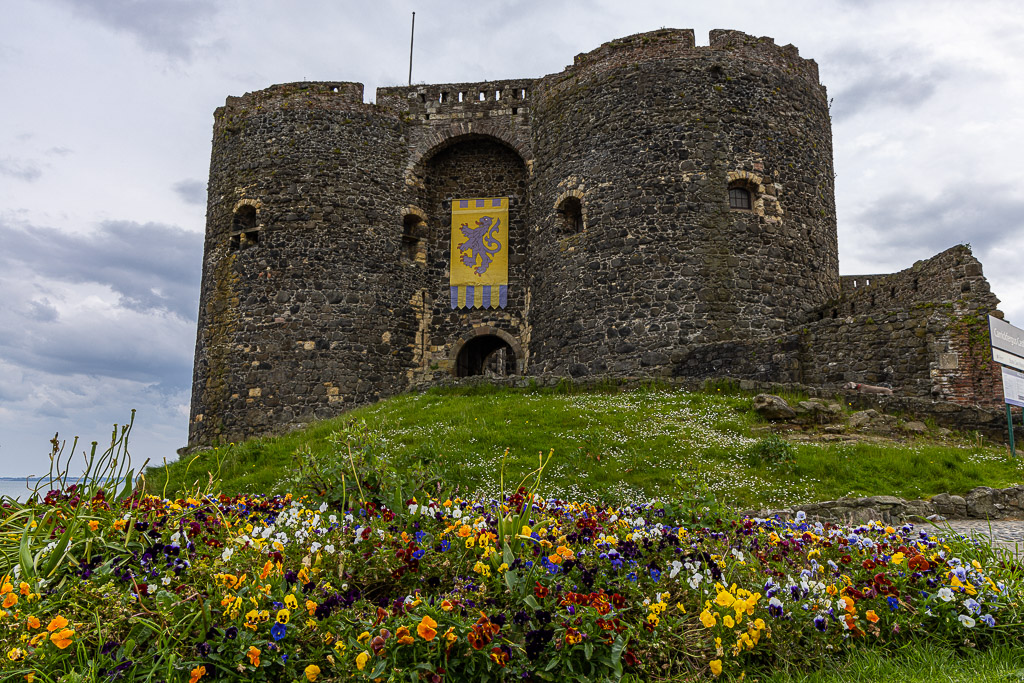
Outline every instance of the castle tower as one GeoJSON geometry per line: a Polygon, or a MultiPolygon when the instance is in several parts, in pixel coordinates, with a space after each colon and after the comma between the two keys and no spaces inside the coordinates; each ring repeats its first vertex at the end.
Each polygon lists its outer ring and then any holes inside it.
{"type": "Polygon", "coordinates": [[[413,286],[402,266],[401,217],[407,202],[401,173],[405,162],[404,125],[397,115],[363,103],[361,83],[294,83],[230,99],[215,114],[203,272],[189,442],[195,445],[234,440],[336,415],[344,408],[378,399],[384,387],[403,386],[413,343],[410,304],[413,286]]]}
{"type": "Polygon", "coordinates": [[[707,342],[762,337],[788,329],[810,311],[839,295],[839,283],[830,119],[825,89],[819,82],[816,62],[799,58],[796,48],[732,31],[712,31],[710,47],[695,47],[693,31],[665,30],[618,39],[576,59],[572,67],[538,81],[533,102],[535,228],[531,233],[532,311],[532,353],[535,371],[573,374],[665,374],[686,350],[707,342]]]}

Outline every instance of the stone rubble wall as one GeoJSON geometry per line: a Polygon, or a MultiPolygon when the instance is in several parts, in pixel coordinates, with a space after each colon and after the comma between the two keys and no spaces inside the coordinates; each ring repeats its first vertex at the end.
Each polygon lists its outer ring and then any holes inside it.
{"type": "Polygon", "coordinates": [[[751,516],[765,518],[779,516],[785,519],[793,519],[798,511],[803,511],[811,521],[827,521],[859,524],[877,520],[892,524],[925,519],[974,519],[987,520],[1010,519],[1024,519],[1024,486],[1016,486],[1003,489],[995,489],[981,486],[971,490],[964,496],[941,493],[927,500],[907,500],[892,496],[875,496],[824,501],[774,510],[755,510],[744,513],[751,516]]]}
{"type": "MultiPolygon", "coordinates": [[[[815,311],[809,321],[771,340],[733,340],[706,345],[675,355],[674,374],[679,377],[697,377],[714,374],[761,382],[790,382],[835,391],[848,382],[889,385],[899,398],[939,399],[964,406],[1001,406],[1002,390],[998,364],[992,363],[988,337],[987,314],[1002,315],[978,262],[968,247],[960,244],[894,275],[845,276],[843,295],[815,311]]],[[[960,408],[948,407],[947,412],[961,414],[960,408]]]]}
{"type": "Polygon", "coordinates": [[[537,82],[532,103],[535,161],[532,188],[535,223],[530,254],[532,276],[531,353],[535,373],[670,376],[674,357],[691,347],[724,339],[750,339],[780,332],[839,293],[830,125],[825,92],[808,61],[769,40],[714,33],[710,47],[694,47],[692,32],[664,30],[616,40],[576,59],[573,66],[537,82]],[[574,233],[559,228],[558,203],[570,192],[582,201],[584,229],[574,233]],[[734,182],[753,191],[752,210],[729,210],[727,189],[734,182]]]}

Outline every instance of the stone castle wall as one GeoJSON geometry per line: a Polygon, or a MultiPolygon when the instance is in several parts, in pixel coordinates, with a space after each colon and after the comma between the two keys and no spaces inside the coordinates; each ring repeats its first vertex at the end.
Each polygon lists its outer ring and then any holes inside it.
{"type": "Polygon", "coordinates": [[[518,375],[691,377],[725,375],[769,381],[890,381],[916,396],[931,394],[969,402],[989,389],[990,369],[976,352],[977,326],[966,321],[997,305],[969,252],[952,250],[908,275],[872,276],[864,287],[838,275],[830,119],[816,64],[791,47],[732,31],[712,31],[710,47],[695,47],[692,30],[662,30],[613,41],[577,58],[564,71],[541,78],[380,88],[374,104],[364,104],[362,84],[342,82],[292,83],[228,99],[215,118],[189,445],[198,446],[283,430],[465,371],[469,350],[499,348],[502,360],[487,366],[518,375]],[[451,309],[449,295],[449,225],[453,198],[509,196],[509,296],[505,309],[451,309]],[[751,208],[730,208],[729,188],[746,189],[751,208]]]}
{"type": "Polygon", "coordinates": [[[981,265],[966,246],[956,246],[896,274],[845,276],[842,296],[812,312],[807,321],[774,338],[754,341],[734,340],[700,347],[680,356],[673,374],[683,377],[698,377],[712,374],[766,382],[790,382],[833,389],[848,382],[889,385],[901,396],[938,399],[964,404],[1001,405],[1002,393],[998,364],[992,363],[988,340],[988,314],[1000,315],[997,301],[983,275],[981,265]]]}

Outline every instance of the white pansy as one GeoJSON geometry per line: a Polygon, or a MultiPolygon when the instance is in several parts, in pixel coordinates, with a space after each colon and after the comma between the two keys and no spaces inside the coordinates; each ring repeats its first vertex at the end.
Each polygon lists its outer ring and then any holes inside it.
{"type": "Polygon", "coordinates": [[[951,601],[955,597],[951,589],[947,587],[944,587],[938,590],[937,596],[944,601],[947,602],[951,601]]]}

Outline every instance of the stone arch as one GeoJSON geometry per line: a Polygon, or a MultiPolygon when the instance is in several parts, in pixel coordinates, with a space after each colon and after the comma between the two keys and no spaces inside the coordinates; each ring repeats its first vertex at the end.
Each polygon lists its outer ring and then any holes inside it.
{"type": "Polygon", "coordinates": [[[505,331],[495,327],[482,325],[474,327],[471,331],[462,336],[453,346],[450,356],[450,361],[453,374],[458,377],[481,373],[472,373],[464,374],[460,371],[466,367],[466,359],[465,354],[473,351],[475,346],[479,346],[483,342],[493,341],[495,349],[499,346],[507,347],[513,356],[509,374],[522,375],[525,370],[525,354],[522,347],[514,337],[505,331]]]}
{"type": "Polygon", "coordinates": [[[503,144],[516,152],[526,168],[528,176],[532,175],[533,155],[529,145],[511,126],[492,121],[471,121],[454,123],[447,127],[432,129],[419,140],[410,156],[410,160],[406,168],[405,177],[408,185],[422,187],[427,163],[435,154],[450,146],[467,139],[478,138],[490,139],[503,144]]]}

